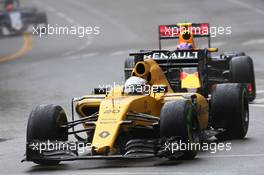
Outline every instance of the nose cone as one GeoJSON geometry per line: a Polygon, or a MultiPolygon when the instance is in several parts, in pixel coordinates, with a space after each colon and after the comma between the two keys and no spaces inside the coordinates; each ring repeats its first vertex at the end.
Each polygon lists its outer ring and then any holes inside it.
{"type": "Polygon", "coordinates": [[[99,154],[103,155],[110,154],[114,152],[113,148],[120,129],[120,125],[125,118],[126,116],[127,110],[127,106],[125,102],[121,103],[122,99],[115,98],[114,101],[115,104],[113,106],[113,99],[105,99],[105,100],[101,102],[99,113],[98,121],[96,123],[96,127],[93,138],[92,143],[93,153],[95,154],[99,154]]]}
{"type": "Polygon", "coordinates": [[[106,124],[102,121],[99,121],[96,127],[95,134],[94,132],[94,137],[92,142],[92,146],[97,154],[107,154],[111,151],[112,151],[113,146],[119,131],[119,126],[118,121],[114,120],[116,121],[112,120],[113,124],[106,124]]]}

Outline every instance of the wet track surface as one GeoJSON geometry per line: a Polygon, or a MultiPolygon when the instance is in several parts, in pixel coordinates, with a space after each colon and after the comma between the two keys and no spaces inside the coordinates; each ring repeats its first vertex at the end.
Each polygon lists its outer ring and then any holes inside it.
{"type": "MultiPolygon", "coordinates": [[[[264,34],[264,1],[258,0],[247,1],[243,0],[234,0],[214,1],[210,0],[198,1],[194,0],[186,1],[167,1],[151,0],[141,1],[137,0],[95,1],[80,0],[76,1],[68,0],[42,0],[37,1],[23,0],[23,6],[37,6],[47,11],[50,24],[90,26],[100,26],[100,36],[81,38],[74,36],[47,36],[40,38],[36,36],[32,37],[32,46],[31,50],[15,59],[0,63],[0,174],[138,174],[264,174],[264,163],[264,126],[263,116],[264,108],[264,60],[263,56],[264,34]],[[212,39],[212,45],[221,48],[220,50],[243,50],[254,59],[258,95],[257,99],[250,107],[250,128],[246,139],[238,141],[232,141],[232,150],[227,152],[218,152],[214,154],[207,152],[201,152],[194,161],[168,161],[164,159],[157,159],[134,161],[114,161],[96,160],[67,162],[55,167],[41,167],[31,163],[20,163],[24,153],[27,118],[32,108],[38,104],[47,103],[59,104],[64,107],[68,115],[70,114],[70,101],[72,97],[86,94],[99,84],[112,84],[113,82],[122,83],[123,75],[123,62],[130,51],[145,48],[153,49],[158,47],[157,28],[158,24],[170,24],[183,21],[208,22],[214,26],[232,26],[232,35],[218,36],[212,39]]],[[[23,37],[0,38],[0,59],[8,55],[16,53],[23,45],[23,37]]]]}

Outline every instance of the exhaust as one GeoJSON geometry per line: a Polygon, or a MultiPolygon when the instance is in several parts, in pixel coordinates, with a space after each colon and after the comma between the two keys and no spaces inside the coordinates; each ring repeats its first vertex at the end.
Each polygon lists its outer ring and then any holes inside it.
{"type": "Polygon", "coordinates": [[[134,75],[141,77],[145,77],[149,74],[150,70],[148,63],[147,65],[146,62],[141,61],[139,62],[135,65],[133,73],[134,73],[134,75]]]}

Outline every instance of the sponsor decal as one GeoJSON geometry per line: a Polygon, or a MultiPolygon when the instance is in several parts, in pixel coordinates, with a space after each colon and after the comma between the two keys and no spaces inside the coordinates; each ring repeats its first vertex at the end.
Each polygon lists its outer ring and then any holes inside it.
{"type": "Polygon", "coordinates": [[[120,112],[120,110],[119,109],[115,109],[111,110],[112,109],[108,109],[104,111],[104,114],[114,113],[115,114],[120,112]]]}
{"type": "Polygon", "coordinates": [[[98,135],[102,138],[105,138],[109,136],[111,134],[109,132],[105,131],[102,132],[98,135]]]}
{"type": "Polygon", "coordinates": [[[159,52],[155,52],[151,54],[147,55],[144,55],[144,59],[152,58],[153,59],[198,59],[198,53],[197,51],[183,52],[176,52],[178,51],[174,52],[167,54],[169,53],[159,52]]]}

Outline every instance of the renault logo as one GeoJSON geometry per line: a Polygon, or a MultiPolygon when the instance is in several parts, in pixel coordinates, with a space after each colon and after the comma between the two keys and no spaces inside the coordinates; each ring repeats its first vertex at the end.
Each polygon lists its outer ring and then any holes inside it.
{"type": "Polygon", "coordinates": [[[105,131],[102,132],[98,135],[102,138],[105,138],[109,136],[111,134],[109,132],[105,131]]]}

